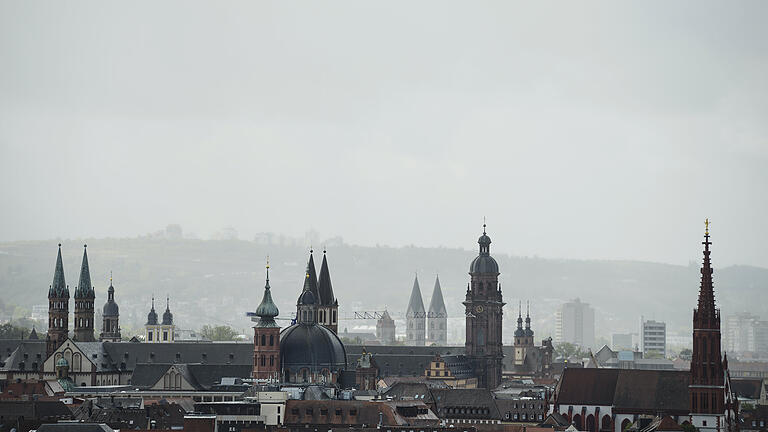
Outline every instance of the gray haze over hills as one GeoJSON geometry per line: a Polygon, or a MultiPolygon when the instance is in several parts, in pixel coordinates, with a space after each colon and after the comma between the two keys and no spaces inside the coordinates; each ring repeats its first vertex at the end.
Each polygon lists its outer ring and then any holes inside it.
{"type": "MultiPolygon", "coordinates": [[[[264,282],[264,264],[267,254],[271,257],[271,284],[274,298],[283,318],[290,319],[302,286],[308,250],[297,241],[279,236],[264,236],[257,241],[169,239],[149,236],[135,239],[87,239],[90,267],[98,307],[105,301],[110,271],[114,272],[116,297],[121,309],[121,325],[136,332],[145,322],[151,296],[155,295],[158,308],[163,309],[166,294],[170,295],[176,323],[181,329],[198,329],[204,324],[220,325],[227,324],[248,333],[249,322],[244,313],[255,309],[261,299],[264,282]]],[[[607,337],[614,332],[637,332],[639,315],[667,321],[670,335],[690,336],[692,310],[695,306],[699,283],[699,262],[684,266],[632,261],[562,260],[513,256],[497,253],[505,302],[505,343],[511,340],[518,302],[530,300],[536,340],[554,333],[554,311],[564,301],[578,296],[596,308],[596,333],[607,337]]],[[[354,311],[381,311],[386,307],[396,319],[403,317],[416,271],[425,297],[431,294],[435,274],[439,273],[449,316],[449,342],[464,343],[463,299],[468,279],[468,265],[475,255],[474,238],[470,238],[466,249],[404,247],[400,248],[351,246],[336,238],[326,242],[334,290],[339,300],[341,317],[350,317],[354,311]]],[[[0,287],[5,302],[28,307],[46,303],[47,289],[51,282],[56,254],[56,241],[0,242],[0,287]]],[[[768,306],[762,300],[768,287],[768,269],[745,266],[715,266],[716,298],[723,314],[746,311],[768,316],[768,306]]],[[[67,282],[73,288],[79,276],[83,240],[65,240],[62,249],[67,282]]],[[[375,325],[373,321],[347,320],[341,322],[340,329],[359,330],[375,325]]],[[[712,260],[717,264],[720,254],[715,241],[712,260]]],[[[693,238],[689,247],[694,250],[699,249],[699,238],[693,238]]],[[[403,322],[399,321],[398,332],[404,332],[403,322]]],[[[323,252],[315,250],[317,263],[323,252]]]]}
{"type": "MultiPolygon", "coordinates": [[[[487,215],[496,254],[589,260],[634,260],[684,265],[695,259],[705,217],[711,218],[718,265],[768,266],[768,200],[764,197],[768,178],[768,44],[768,3],[756,0],[735,3],[718,1],[537,3],[428,1],[413,3],[319,2],[53,2],[0,1],[0,241],[70,238],[135,237],[172,221],[206,239],[230,225],[246,240],[265,230],[297,237],[310,229],[344,238],[349,244],[469,248],[487,215]]],[[[469,254],[457,252],[453,261],[412,263],[386,276],[387,283],[407,287],[414,268],[422,268],[428,281],[434,271],[463,268],[469,254]]],[[[167,273],[162,280],[145,279],[159,290],[192,282],[167,273]]],[[[563,283],[563,296],[591,297],[590,288],[563,283]]],[[[549,264],[541,278],[556,278],[562,261],[530,260],[549,264]]],[[[226,271],[251,272],[256,264],[228,254],[238,265],[226,271]]],[[[361,278],[338,250],[340,267],[361,278]]],[[[402,263],[410,249],[391,249],[402,263]]],[[[300,253],[293,251],[282,259],[299,262],[300,253]]],[[[553,287],[526,281],[545,293],[553,287]]],[[[465,282],[458,277],[450,282],[455,290],[465,282]]],[[[605,282],[599,288],[617,290],[617,284],[605,282]]],[[[588,260],[578,268],[605,265],[588,260]]]]}

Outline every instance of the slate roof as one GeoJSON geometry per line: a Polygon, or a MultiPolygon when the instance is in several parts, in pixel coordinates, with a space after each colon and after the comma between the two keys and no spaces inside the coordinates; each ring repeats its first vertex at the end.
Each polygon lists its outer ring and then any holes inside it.
{"type": "Polygon", "coordinates": [[[691,374],[687,371],[678,371],[566,368],[555,390],[557,404],[590,405],[613,406],[615,412],[627,412],[656,414],[660,412],[688,414],[688,387],[691,374]]]}
{"type": "Polygon", "coordinates": [[[478,388],[476,389],[433,389],[431,390],[436,412],[439,417],[443,418],[453,416],[448,411],[449,408],[466,408],[480,411],[474,412],[461,413],[460,417],[465,418],[501,419],[501,417],[494,397],[491,391],[487,389],[478,388]]]}
{"type": "Polygon", "coordinates": [[[761,389],[763,381],[762,379],[732,379],[730,382],[732,391],[740,397],[752,399],[759,399],[761,394],[761,389]]]}
{"type": "Polygon", "coordinates": [[[52,423],[48,424],[43,424],[37,428],[37,432],[114,432],[114,430],[105,424],[95,423],[52,423]]]}
{"type": "Polygon", "coordinates": [[[40,400],[36,401],[32,400],[28,401],[14,400],[0,400],[0,416],[22,416],[29,419],[71,419],[72,414],[65,404],[59,401],[44,401],[40,400]]]}
{"type": "Polygon", "coordinates": [[[126,365],[125,370],[134,370],[137,364],[146,363],[188,363],[248,365],[252,367],[253,357],[253,345],[251,341],[241,343],[233,342],[177,342],[165,344],[138,343],[126,342],[103,342],[104,348],[115,364],[119,365],[124,361],[126,365]]]}
{"type": "Polygon", "coordinates": [[[150,388],[159,382],[163,376],[171,367],[175,367],[184,378],[188,382],[197,390],[208,390],[212,387],[219,385],[223,378],[250,378],[252,371],[252,365],[242,365],[180,364],[169,364],[141,364],[136,367],[131,377],[131,385],[146,388],[150,388]]]}
{"type": "Polygon", "coordinates": [[[308,265],[307,272],[309,275],[308,285],[309,289],[312,293],[317,301],[317,303],[322,303],[322,301],[318,288],[317,274],[314,262],[313,255],[312,251],[310,251],[310,256],[308,261],[308,265]]]}
{"type": "Polygon", "coordinates": [[[413,317],[415,314],[420,313],[424,314],[425,310],[419,285],[417,275],[414,282],[407,309],[406,314],[409,317],[413,317]]]}
{"type": "MultiPolygon", "coordinates": [[[[23,362],[25,371],[37,370],[41,370],[46,359],[46,342],[43,340],[24,340],[17,343],[16,347],[6,359],[0,370],[5,371],[18,371],[22,370],[21,366],[23,362]],[[37,363],[37,369],[33,369],[33,363],[37,363]]],[[[5,346],[6,349],[10,348],[15,342],[5,346]]]]}
{"type": "Polygon", "coordinates": [[[435,314],[442,314],[442,316],[446,316],[447,312],[439,280],[439,276],[436,276],[435,284],[430,302],[429,308],[429,312],[435,314]]]}

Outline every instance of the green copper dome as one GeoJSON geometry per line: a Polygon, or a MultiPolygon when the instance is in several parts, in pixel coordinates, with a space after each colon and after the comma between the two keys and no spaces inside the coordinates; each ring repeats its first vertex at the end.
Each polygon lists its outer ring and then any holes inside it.
{"type": "Polygon", "coordinates": [[[56,367],[67,367],[69,366],[67,360],[63,357],[56,361],[56,367]]]}
{"type": "Polygon", "coordinates": [[[254,314],[260,318],[257,327],[276,327],[277,325],[273,319],[279,315],[279,310],[273,301],[269,281],[269,267],[267,267],[267,272],[265,289],[262,301],[256,310],[254,314]]]}

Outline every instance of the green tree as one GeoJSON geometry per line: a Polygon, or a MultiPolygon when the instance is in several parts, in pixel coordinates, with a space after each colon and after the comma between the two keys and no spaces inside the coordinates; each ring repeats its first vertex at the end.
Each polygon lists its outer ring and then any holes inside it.
{"type": "Polygon", "coordinates": [[[203,336],[213,341],[229,341],[234,340],[238,333],[233,329],[229,326],[215,326],[204,325],[200,331],[203,336]]]}
{"type": "Polygon", "coordinates": [[[692,350],[688,348],[681,350],[679,354],[679,358],[685,360],[691,360],[692,358],[692,350]]]}
{"type": "Polygon", "coordinates": [[[9,322],[4,324],[0,325],[0,339],[15,339],[26,338],[29,334],[31,330],[29,328],[17,326],[9,322]]]}
{"type": "Polygon", "coordinates": [[[580,357],[585,357],[587,354],[580,346],[566,342],[558,343],[554,348],[555,354],[560,357],[567,359],[573,356],[580,357]]]}

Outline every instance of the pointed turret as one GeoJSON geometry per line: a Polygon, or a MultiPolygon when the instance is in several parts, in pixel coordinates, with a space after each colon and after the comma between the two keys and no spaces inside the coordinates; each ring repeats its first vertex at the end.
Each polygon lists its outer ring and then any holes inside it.
{"type": "Polygon", "coordinates": [[[706,220],[705,241],[701,243],[704,245],[703,258],[703,264],[700,271],[701,275],[700,287],[698,300],[696,317],[703,323],[710,322],[714,322],[715,318],[719,319],[719,314],[716,310],[712,275],[713,271],[711,266],[710,253],[710,245],[713,244],[709,241],[708,220],[706,220]]]}
{"type": "Polygon", "coordinates": [[[256,327],[262,328],[273,327],[278,327],[274,318],[278,316],[279,310],[273,301],[271,294],[271,290],[269,282],[269,264],[266,265],[266,280],[263,297],[262,301],[255,311],[255,315],[259,317],[256,327]]]}
{"type": "Polygon", "coordinates": [[[410,316],[419,316],[423,317],[425,314],[425,310],[419,285],[418,281],[418,277],[416,275],[415,279],[406,313],[410,316]]]}
{"type": "Polygon", "coordinates": [[[447,312],[443,297],[439,279],[439,276],[436,276],[435,284],[430,302],[429,308],[429,312],[431,316],[443,316],[447,315],[447,312]]]}
{"type": "Polygon", "coordinates": [[[530,338],[534,337],[534,333],[531,328],[530,307],[530,305],[528,301],[527,304],[527,313],[525,321],[525,335],[530,338]]]}
{"type": "Polygon", "coordinates": [[[318,282],[319,297],[322,305],[327,306],[333,305],[336,300],[334,296],[330,275],[325,251],[323,251],[323,257],[318,282]]]}
{"type": "Polygon", "coordinates": [[[307,271],[309,275],[308,281],[310,290],[315,297],[318,304],[322,303],[322,299],[318,289],[318,283],[316,269],[314,262],[313,255],[313,251],[311,248],[310,252],[310,256],[308,262],[307,271]]]}
{"type": "Polygon", "coordinates": [[[119,307],[115,300],[115,289],[113,285],[112,272],[110,272],[110,283],[108,289],[108,298],[102,309],[102,331],[99,337],[100,341],[118,342],[121,340],[121,336],[119,324],[119,307]]]}
{"type": "Polygon", "coordinates": [[[93,287],[91,283],[87,251],[87,245],[84,245],[84,250],[82,263],[81,267],[79,283],[75,290],[74,297],[76,299],[82,299],[93,298],[95,297],[93,287]]]}
{"type": "Polygon", "coordinates": [[[146,325],[158,325],[158,315],[155,310],[154,303],[154,296],[152,296],[151,303],[151,309],[149,313],[148,312],[148,317],[146,325]]]}
{"type": "Polygon", "coordinates": [[[167,296],[167,306],[165,311],[163,315],[162,325],[173,325],[173,315],[170,311],[169,306],[169,296],[167,296]]]}
{"type": "Polygon", "coordinates": [[[61,251],[61,244],[59,244],[54,276],[52,284],[49,289],[49,298],[62,298],[64,297],[69,298],[69,293],[68,288],[66,285],[64,272],[61,251]]]}

